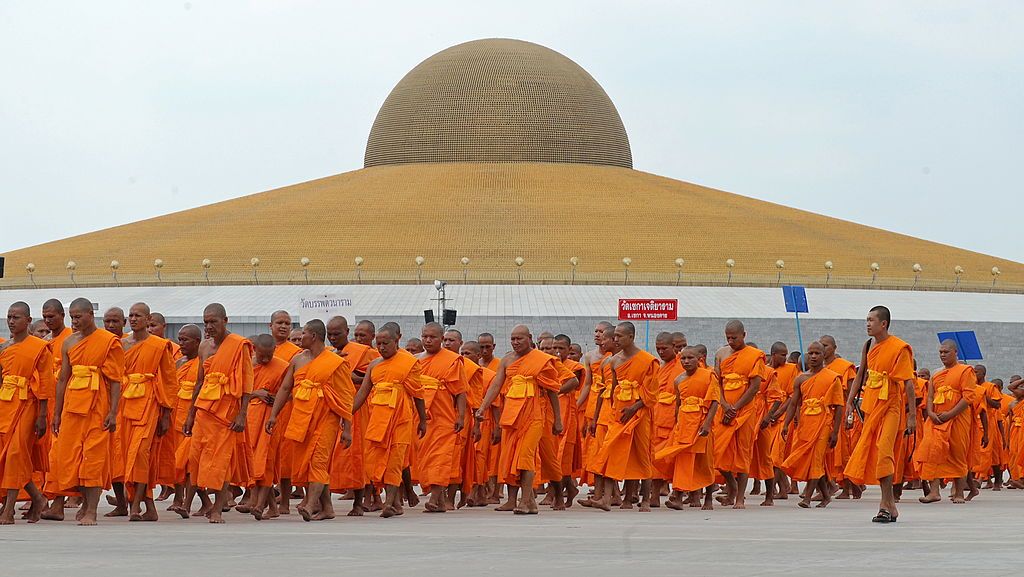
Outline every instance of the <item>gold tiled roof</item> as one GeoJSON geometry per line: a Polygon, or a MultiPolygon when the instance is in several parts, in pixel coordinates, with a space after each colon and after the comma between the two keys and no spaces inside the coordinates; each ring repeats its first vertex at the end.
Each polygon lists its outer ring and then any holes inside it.
{"type": "Polygon", "coordinates": [[[318,282],[415,282],[443,278],[452,282],[469,282],[622,283],[627,279],[623,258],[629,258],[629,283],[738,284],[773,286],[780,280],[776,260],[784,260],[781,282],[821,286],[826,278],[825,261],[832,261],[831,286],[869,286],[872,282],[871,262],[879,265],[874,286],[910,288],[914,280],[913,264],[921,264],[919,288],[953,288],[955,267],[963,267],[959,288],[975,290],[991,289],[993,266],[1001,270],[995,289],[1024,289],[1024,268],[1022,264],[625,168],[563,163],[418,163],[367,168],[7,253],[7,275],[0,286],[32,286],[24,267],[34,264],[33,280],[40,286],[71,283],[67,262],[76,261],[75,282],[81,285],[114,284],[110,261],[118,260],[117,280],[122,284],[156,284],[155,259],[162,259],[161,283],[204,283],[206,271],[212,283],[254,282],[251,258],[260,259],[255,272],[260,282],[318,282]],[[203,258],[212,261],[208,271],[200,267],[203,258]],[[311,261],[305,270],[299,263],[303,256],[311,261]],[[736,261],[732,270],[725,266],[727,258],[736,261]]]}
{"type": "Polygon", "coordinates": [[[563,162],[632,167],[632,156],[625,128],[611,100],[594,78],[572,60],[546,47],[524,41],[505,39],[483,39],[456,45],[431,56],[408,73],[387,97],[373,124],[365,152],[365,166],[420,162],[563,162]]]}

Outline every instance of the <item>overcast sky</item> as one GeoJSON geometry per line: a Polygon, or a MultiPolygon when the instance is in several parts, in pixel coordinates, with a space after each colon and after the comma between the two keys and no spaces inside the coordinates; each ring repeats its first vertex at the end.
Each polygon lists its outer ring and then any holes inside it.
{"type": "Polygon", "coordinates": [[[211,1],[46,2],[5,0],[0,6],[0,192],[4,222],[0,252],[359,168],[375,113],[395,83],[421,60],[451,45],[483,37],[511,37],[543,44],[575,60],[595,77],[616,104],[628,133],[638,169],[1024,262],[1020,221],[1024,198],[1019,171],[1024,165],[1024,2],[682,2],[532,2],[419,2],[211,1]]]}

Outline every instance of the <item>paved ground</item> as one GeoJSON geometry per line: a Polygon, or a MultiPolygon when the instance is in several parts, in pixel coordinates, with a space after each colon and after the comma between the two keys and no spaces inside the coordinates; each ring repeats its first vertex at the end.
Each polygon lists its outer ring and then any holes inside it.
{"type": "Polygon", "coordinates": [[[66,576],[250,575],[254,576],[391,575],[499,576],[524,571],[531,577],[546,575],[572,576],[749,575],[961,575],[965,573],[1004,575],[1019,571],[1024,556],[1020,536],[1023,529],[1024,491],[987,492],[968,505],[903,503],[898,524],[883,526],[868,522],[876,510],[873,492],[860,501],[836,501],[827,510],[799,509],[792,499],[771,509],[757,506],[757,496],[748,510],[717,509],[713,512],[657,510],[646,515],[633,511],[602,512],[575,507],[562,514],[543,509],[539,516],[519,517],[482,508],[430,516],[413,509],[401,518],[386,520],[373,516],[305,524],[297,515],[261,522],[234,512],[227,514],[228,525],[214,526],[201,519],[183,520],[167,512],[158,523],[128,523],[125,519],[103,520],[98,528],[79,528],[72,521],[0,527],[0,575],[66,576]]]}

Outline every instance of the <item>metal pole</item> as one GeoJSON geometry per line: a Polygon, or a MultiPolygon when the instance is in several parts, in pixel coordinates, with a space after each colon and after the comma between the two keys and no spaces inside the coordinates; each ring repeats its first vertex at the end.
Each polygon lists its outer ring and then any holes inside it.
{"type": "Polygon", "coordinates": [[[650,322],[649,320],[644,324],[646,325],[645,330],[645,351],[650,352],[649,342],[650,326],[650,322]]]}
{"type": "Polygon", "coordinates": [[[798,342],[801,355],[801,368],[806,368],[806,360],[804,354],[804,347],[802,339],[802,333],[800,325],[799,312],[795,312],[796,328],[798,338],[798,342]]]}

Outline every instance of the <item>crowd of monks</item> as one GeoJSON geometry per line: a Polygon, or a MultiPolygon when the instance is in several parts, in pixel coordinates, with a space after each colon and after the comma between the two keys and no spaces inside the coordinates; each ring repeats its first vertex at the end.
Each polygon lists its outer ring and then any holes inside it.
{"type": "Polygon", "coordinates": [[[890,311],[879,305],[866,314],[867,340],[851,361],[838,355],[836,339],[823,335],[795,360],[781,341],[764,353],[748,341],[741,321],[728,322],[723,345],[710,358],[705,345],[689,345],[682,333],[658,333],[654,355],[637,347],[632,323],[599,323],[594,329],[594,348],[586,352],[566,335],[534,334],[521,324],[509,334],[510,353],[498,358],[491,333],[467,341],[459,331],[430,322],[404,344],[400,326],[359,321],[351,335],[345,317],[309,321],[298,330],[285,310],[273,313],[268,333],[245,337],[229,332],[227,310],[215,302],[203,310],[203,327],[185,324],[172,341],[165,336],[166,320],[143,303],[107,310],[98,328],[92,303],[80,297],[67,306],[51,298],[35,322],[28,304],[12,303],[6,315],[11,338],[0,344],[0,486],[3,502],[0,524],[14,524],[16,509],[27,522],[62,521],[67,507],[81,525],[95,525],[101,496],[114,507],[103,516],[156,522],[156,501],[171,500],[168,509],[184,518],[199,514],[218,524],[230,509],[263,520],[291,512],[291,499],[300,499],[295,511],[306,521],[334,518],[334,494],[352,502],[350,517],[377,510],[385,518],[399,516],[425,498],[422,510],[433,514],[486,505],[523,515],[578,506],[601,510],[729,506],[744,509],[749,480],[765,506],[799,494],[799,507],[826,507],[833,498],[858,500],[867,485],[879,485],[882,498],[873,522],[895,523],[902,493],[919,489],[921,503],[941,502],[943,486],[954,504],[972,500],[983,489],[1024,488],[1024,380],[1014,375],[1004,394],[1002,380],[987,381],[985,367],[960,364],[953,340],[938,345],[939,370],[918,369],[911,346],[889,332],[890,311]]]}

